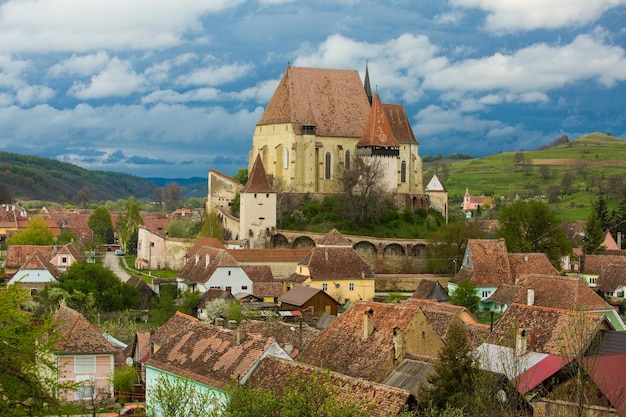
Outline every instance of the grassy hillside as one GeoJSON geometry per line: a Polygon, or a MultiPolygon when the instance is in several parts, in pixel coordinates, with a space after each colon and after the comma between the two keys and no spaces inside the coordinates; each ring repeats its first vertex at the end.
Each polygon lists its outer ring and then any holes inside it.
{"type": "Polygon", "coordinates": [[[139,199],[154,199],[154,193],[155,185],[139,177],[119,173],[87,170],[71,164],[61,162],[51,159],[19,154],[0,152],[0,184],[7,186],[14,198],[22,200],[39,200],[62,203],[71,201],[77,191],[87,185],[91,188],[94,199],[102,201],[126,198],[132,195],[139,199]]]}
{"type": "MultiPolygon", "coordinates": [[[[522,198],[530,198],[538,196],[549,198],[554,195],[555,189],[560,189],[560,197],[550,203],[554,211],[566,220],[587,219],[591,203],[601,192],[617,201],[623,193],[626,174],[626,140],[605,135],[601,133],[593,133],[572,140],[568,143],[537,151],[523,151],[523,156],[527,163],[516,163],[520,156],[515,152],[502,153],[490,156],[468,160],[455,161],[447,163],[448,175],[444,182],[449,192],[451,207],[460,206],[467,186],[471,195],[492,195],[496,201],[510,201],[518,195],[522,198]]],[[[446,176],[441,161],[438,166],[432,164],[424,169],[446,176]]],[[[428,181],[432,173],[425,172],[424,179],[428,181]]]]}

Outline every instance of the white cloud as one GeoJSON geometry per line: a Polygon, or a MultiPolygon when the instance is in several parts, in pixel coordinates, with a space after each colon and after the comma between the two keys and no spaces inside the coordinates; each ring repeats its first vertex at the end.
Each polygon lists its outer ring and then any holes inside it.
{"type": "Polygon", "coordinates": [[[246,64],[231,64],[220,66],[211,66],[207,68],[203,68],[181,76],[176,80],[178,84],[186,86],[193,85],[204,85],[213,86],[225,84],[236,80],[248,74],[254,68],[253,64],[248,63],[246,64]]]}
{"type": "Polygon", "coordinates": [[[79,55],[74,54],[69,58],[59,62],[51,67],[49,71],[49,75],[55,77],[71,75],[78,75],[87,76],[95,73],[103,69],[108,63],[110,59],[106,52],[101,51],[93,54],[79,55]]]}
{"type": "Polygon", "coordinates": [[[462,61],[427,75],[424,81],[424,87],[437,90],[484,91],[503,89],[513,93],[523,94],[526,100],[533,97],[542,99],[541,93],[583,80],[594,79],[609,87],[618,82],[626,80],[626,59],[624,49],[618,46],[607,45],[600,40],[588,35],[579,35],[570,44],[551,46],[544,43],[521,49],[510,55],[496,53],[487,57],[462,61]]]}
{"type": "Polygon", "coordinates": [[[161,83],[169,80],[170,76],[170,71],[174,68],[188,64],[198,59],[198,55],[194,53],[190,52],[188,53],[184,53],[177,56],[172,59],[157,63],[154,64],[144,72],[145,77],[155,83],[161,83]]]}
{"type": "Polygon", "coordinates": [[[181,93],[171,90],[162,90],[153,92],[142,98],[142,103],[148,104],[153,103],[176,103],[199,102],[205,102],[217,100],[222,96],[220,90],[213,88],[201,88],[181,93]]]}
{"type": "Polygon", "coordinates": [[[113,58],[104,70],[98,74],[91,77],[90,83],[75,82],[67,93],[81,99],[96,99],[110,97],[124,97],[143,90],[145,86],[145,78],[133,71],[130,63],[117,58],[113,58]]]}
{"type": "Polygon", "coordinates": [[[16,97],[18,102],[23,105],[30,105],[34,103],[42,103],[52,98],[55,94],[54,90],[48,87],[44,86],[25,86],[17,91],[16,97]]]}
{"type": "Polygon", "coordinates": [[[44,52],[59,51],[81,52],[105,49],[109,50],[162,48],[179,44],[184,33],[195,30],[200,26],[199,19],[204,15],[236,7],[245,0],[180,0],[176,1],[166,0],[32,0],[28,1],[8,0],[0,5],[0,51],[44,52]]]}
{"type": "Polygon", "coordinates": [[[532,30],[544,28],[549,29],[554,29],[571,26],[580,26],[594,22],[607,11],[617,6],[626,4],[626,0],[526,0],[522,1],[516,0],[450,0],[450,3],[457,6],[481,9],[487,12],[486,25],[487,29],[493,32],[505,32],[523,30],[532,30]]]}
{"type": "Polygon", "coordinates": [[[16,89],[24,83],[22,76],[25,70],[30,66],[29,62],[19,59],[14,59],[5,55],[0,55],[0,88],[12,88],[16,89]]]}
{"type": "Polygon", "coordinates": [[[438,23],[444,25],[452,25],[457,24],[461,22],[465,16],[463,12],[456,10],[456,11],[439,14],[434,17],[434,20],[438,23]]]}

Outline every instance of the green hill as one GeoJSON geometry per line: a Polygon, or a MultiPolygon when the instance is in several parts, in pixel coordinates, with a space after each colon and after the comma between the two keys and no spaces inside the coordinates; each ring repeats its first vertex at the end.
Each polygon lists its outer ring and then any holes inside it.
{"type": "Polygon", "coordinates": [[[94,200],[100,201],[124,199],[132,195],[138,199],[153,200],[156,185],[139,177],[121,173],[87,170],[74,165],[46,158],[4,152],[0,152],[0,183],[6,186],[15,199],[24,200],[38,200],[62,203],[71,202],[77,191],[86,186],[91,188],[94,200]]]}
{"type": "Polygon", "coordinates": [[[459,207],[467,187],[472,195],[489,195],[495,198],[496,204],[500,201],[512,201],[517,195],[521,198],[545,198],[549,201],[554,211],[564,219],[570,221],[587,218],[592,201],[602,192],[615,202],[619,200],[626,190],[626,140],[595,132],[575,139],[566,143],[535,151],[510,152],[479,158],[448,162],[445,169],[441,161],[434,164],[425,164],[424,180],[426,184],[434,172],[445,177],[446,168],[449,174],[443,179],[449,193],[450,207],[459,207]]]}

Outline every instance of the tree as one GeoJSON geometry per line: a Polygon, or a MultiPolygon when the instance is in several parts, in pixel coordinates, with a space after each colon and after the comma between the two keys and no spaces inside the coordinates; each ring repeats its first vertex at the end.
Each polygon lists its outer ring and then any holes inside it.
{"type": "Polygon", "coordinates": [[[172,212],[176,210],[180,203],[181,197],[181,190],[179,184],[175,183],[168,183],[165,188],[163,192],[163,201],[165,205],[165,210],[168,212],[172,212]]]}
{"type": "Polygon", "coordinates": [[[438,273],[442,271],[450,271],[456,274],[458,264],[463,258],[468,239],[474,239],[483,237],[483,233],[478,228],[475,222],[469,222],[461,220],[442,225],[436,232],[429,236],[429,243],[426,248],[429,261],[429,268],[434,273],[438,273]]]}
{"type": "Polygon", "coordinates": [[[71,230],[67,229],[63,229],[56,237],[56,243],[60,245],[64,245],[78,240],[76,236],[71,230]]]}
{"type": "Polygon", "coordinates": [[[474,401],[475,384],[479,371],[476,359],[472,354],[468,337],[462,324],[458,321],[454,321],[449,328],[445,344],[439,352],[433,375],[429,377],[428,382],[433,386],[422,385],[419,394],[420,405],[424,408],[433,408],[437,410],[444,410],[449,407],[467,409],[474,401]]]}
{"type": "Polygon", "coordinates": [[[584,254],[591,254],[595,253],[604,239],[605,231],[602,227],[602,224],[598,216],[596,211],[592,209],[587,220],[585,227],[585,233],[582,244],[584,254]]]}
{"type": "Polygon", "coordinates": [[[384,202],[386,196],[381,184],[384,177],[384,173],[382,165],[378,159],[371,159],[367,161],[359,158],[355,162],[350,164],[351,169],[339,169],[339,183],[341,184],[343,192],[347,202],[347,213],[352,224],[358,226],[372,219],[369,217],[375,216],[381,212],[380,204],[384,202]]]}
{"type": "Polygon", "coordinates": [[[124,205],[125,207],[125,213],[118,218],[118,223],[120,239],[120,242],[127,253],[132,253],[136,252],[137,237],[139,225],[143,225],[143,219],[139,211],[140,206],[133,196],[131,196],[126,201],[124,205]]]}
{"type": "Polygon", "coordinates": [[[224,238],[224,228],[220,220],[219,220],[217,211],[214,209],[207,213],[207,215],[203,223],[201,228],[200,235],[206,237],[212,237],[221,240],[224,238]]]}
{"type": "MultiPolygon", "coordinates": [[[[57,387],[57,369],[54,355],[56,343],[60,341],[60,335],[54,331],[55,326],[50,315],[38,318],[24,312],[22,308],[30,298],[27,290],[15,284],[0,293],[0,408],[3,416],[43,416],[55,414],[61,404],[51,387],[57,387]]],[[[70,385],[62,383],[59,389],[71,389],[70,385]]]]}
{"type": "Polygon", "coordinates": [[[249,173],[247,168],[240,168],[234,176],[233,178],[239,181],[241,185],[245,185],[247,182],[249,173]]]}
{"type": "Polygon", "coordinates": [[[11,203],[13,200],[13,196],[9,188],[4,184],[0,184],[0,203],[11,203]]]}
{"type": "Polygon", "coordinates": [[[114,231],[110,213],[106,207],[102,206],[94,210],[88,219],[87,225],[92,232],[94,241],[100,243],[109,244],[114,242],[114,231]]]}
{"type": "Polygon", "coordinates": [[[176,238],[193,238],[197,236],[202,226],[202,222],[188,218],[184,218],[180,219],[174,219],[169,222],[167,226],[167,233],[169,237],[176,238]]]}
{"type": "Polygon", "coordinates": [[[7,239],[7,245],[52,245],[54,242],[54,233],[49,229],[45,220],[41,216],[36,216],[31,219],[24,230],[16,233],[7,239]]]}
{"type": "Polygon", "coordinates": [[[565,236],[561,222],[546,203],[535,201],[518,201],[503,208],[499,216],[500,228],[496,234],[497,237],[505,239],[508,251],[514,253],[544,253],[556,268],[560,270],[560,257],[570,252],[572,244],[565,236]]]}
{"type": "Polygon", "coordinates": [[[139,375],[136,366],[124,366],[116,367],[112,380],[115,392],[118,393],[120,402],[124,404],[131,395],[134,385],[138,383],[139,375]]]}
{"type": "Polygon", "coordinates": [[[154,385],[154,389],[151,393],[147,406],[150,411],[152,416],[175,416],[198,417],[209,417],[221,415],[220,411],[222,407],[221,405],[225,398],[216,391],[207,391],[203,390],[186,378],[171,377],[160,375],[154,385]]]}
{"type": "Polygon", "coordinates": [[[471,313],[477,311],[478,305],[480,298],[476,292],[476,287],[474,283],[469,280],[462,280],[457,286],[456,290],[448,295],[448,301],[452,304],[466,307],[471,313]]]}
{"type": "Polygon", "coordinates": [[[82,207],[86,208],[91,200],[93,199],[93,194],[92,190],[89,186],[85,186],[78,190],[74,196],[73,202],[82,207]]]}

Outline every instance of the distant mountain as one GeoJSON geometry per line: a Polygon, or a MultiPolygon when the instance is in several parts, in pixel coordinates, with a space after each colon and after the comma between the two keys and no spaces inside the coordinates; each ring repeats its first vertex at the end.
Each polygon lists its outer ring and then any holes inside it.
{"type": "Polygon", "coordinates": [[[186,198],[194,197],[203,198],[207,198],[208,190],[207,178],[197,177],[193,177],[185,179],[155,178],[143,178],[163,189],[168,183],[175,183],[179,185],[182,195],[186,198]]]}
{"type": "Polygon", "coordinates": [[[171,182],[176,182],[180,185],[183,198],[188,198],[193,196],[206,197],[206,179],[196,178],[185,180],[166,180],[152,181],[140,177],[122,173],[102,171],[91,171],[72,164],[62,162],[52,159],[4,152],[0,152],[0,184],[6,186],[15,199],[26,200],[38,200],[61,203],[71,202],[79,190],[86,186],[91,187],[93,199],[99,201],[125,199],[132,195],[139,200],[155,200],[155,188],[171,182]]]}

